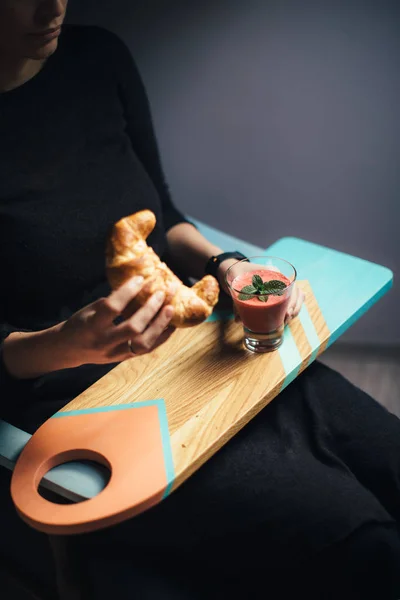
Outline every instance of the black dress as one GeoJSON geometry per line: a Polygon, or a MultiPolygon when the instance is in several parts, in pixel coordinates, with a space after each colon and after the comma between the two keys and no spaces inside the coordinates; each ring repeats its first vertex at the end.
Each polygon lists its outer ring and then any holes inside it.
{"type": "MultiPolygon", "coordinates": [[[[400,521],[400,421],[334,371],[316,363],[309,368],[168,499],[131,521],[98,533],[74,538],[88,568],[87,598],[118,597],[147,598],[283,598],[304,588],[309,598],[338,597],[365,598],[396,599],[396,569],[400,570],[400,541],[397,528],[400,521]],[[371,564],[371,569],[364,578],[354,575],[371,564]],[[379,596],[373,595],[374,580],[379,583],[379,596]],[[341,562],[347,556],[352,576],[341,562]]],[[[110,226],[121,217],[146,207],[156,212],[157,226],[148,241],[160,256],[168,257],[166,230],[185,219],[172,202],[162,171],[145,91],[134,62],[124,45],[116,36],[100,28],[69,26],[64,28],[57,51],[35,78],[13,91],[0,95],[0,259],[3,271],[0,298],[1,341],[12,331],[40,330],[65,319],[86,304],[110,292],[104,273],[104,242],[110,226]]],[[[32,433],[40,424],[116,365],[88,365],[22,381],[11,378],[0,360],[0,417],[32,433]]]]}
{"type": "Polygon", "coordinates": [[[177,490],[160,504],[126,523],[79,538],[89,576],[88,598],[101,599],[114,591],[118,597],[181,600],[263,598],[277,600],[301,599],[314,600],[398,600],[400,590],[400,421],[367,395],[331,369],[316,361],[177,490]],[[130,595],[122,596],[123,586],[132,591],[130,595]]]}
{"type": "MultiPolygon", "coordinates": [[[[0,95],[0,258],[2,265],[2,281],[0,291],[0,343],[12,331],[41,330],[67,318],[80,308],[111,291],[105,277],[105,250],[106,236],[112,224],[121,218],[144,208],[152,209],[156,216],[156,226],[147,241],[157,253],[167,259],[166,231],[174,225],[186,220],[173,203],[162,171],[145,90],[136,66],[125,46],[116,36],[102,29],[93,27],[65,26],[56,52],[34,78],[18,88],[0,95]]],[[[116,365],[96,366],[89,365],[75,370],[58,372],[31,381],[14,382],[2,368],[0,372],[1,399],[0,415],[30,433],[57,410],[116,365]]]]}

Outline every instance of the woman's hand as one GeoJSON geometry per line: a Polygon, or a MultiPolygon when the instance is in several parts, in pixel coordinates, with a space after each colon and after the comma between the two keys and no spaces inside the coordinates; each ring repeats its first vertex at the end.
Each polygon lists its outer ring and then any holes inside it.
{"type": "Polygon", "coordinates": [[[298,316],[305,298],[305,294],[299,287],[297,283],[295,283],[292,291],[291,296],[288,307],[285,317],[285,324],[289,323],[293,319],[298,316]]]}
{"type": "MultiPolygon", "coordinates": [[[[123,361],[136,355],[148,353],[166,341],[174,331],[174,327],[169,326],[174,310],[171,305],[163,305],[166,296],[155,294],[150,297],[146,303],[132,314],[129,305],[142,288],[143,278],[133,278],[107,297],[99,299],[76,312],[67,320],[45,330],[30,332],[14,332],[4,340],[2,350],[4,365],[11,376],[17,379],[35,378],[51,372],[67,368],[72,368],[87,364],[103,364],[123,361]],[[115,324],[117,317],[123,317],[123,322],[115,324]]],[[[175,293],[176,289],[171,289],[171,294],[175,293]]]]}
{"type": "Polygon", "coordinates": [[[60,331],[60,339],[63,339],[69,356],[77,365],[89,363],[102,364],[123,361],[133,356],[148,353],[166,341],[173,334],[174,328],[169,326],[174,310],[171,305],[162,306],[165,300],[165,292],[157,292],[150,297],[146,303],[131,315],[118,324],[113,323],[118,317],[125,314],[131,301],[139,292],[143,283],[143,277],[134,277],[108,296],[100,299],[78,311],[62,324],[60,331]]]}
{"type": "MultiPolygon", "coordinates": [[[[290,300],[285,317],[285,324],[289,323],[293,319],[298,316],[305,298],[305,295],[296,282],[293,287],[290,300]]],[[[220,264],[217,275],[220,286],[223,291],[230,296],[230,292],[225,279],[225,274],[228,268],[238,260],[234,259],[228,259],[220,264]]],[[[233,305],[234,312],[236,321],[241,321],[235,309],[235,305],[233,305]]],[[[280,270],[273,266],[268,266],[268,269],[278,271],[280,270]]]]}

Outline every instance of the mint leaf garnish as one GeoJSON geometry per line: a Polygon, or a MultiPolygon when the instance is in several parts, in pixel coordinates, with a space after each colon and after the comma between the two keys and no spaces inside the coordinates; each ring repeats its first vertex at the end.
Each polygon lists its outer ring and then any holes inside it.
{"type": "Polygon", "coordinates": [[[255,297],[262,302],[267,302],[270,295],[276,295],[281,296],[286,288],[287,287],[285,283],[279,280],[271,280],[264,283],[259,275],[254,275],[252,278],[252,285],[247,285],[242,288],[237,299],[245,301],[255,297]]]}
{"type": "Polygon", "coordinates": [[[257,290],[253,285],[246,285],[248,286],[244,286],[241,290],[241,293],[248,294],[254,294],[258,291],[257,290]]]}
{"type": "Polygon", "coordinates": [[[252,285],[247,285],[242,288],[238,297],[239,300],[248,300],[252,298],[257,293],[257,289],[252,285]]]}
{"type": "Polygon", "coordinates": [[[282,295],[283,291],[286,287],[285,283],[281,281],[277,280],[272,280],[263,284],[264,291],[268,294],[277,295],[282,295]]]}
{"type": "Polygon", "coordinates": [[[257,275],[253,275],[252,279],[252,283],[253,285],[256,289],[261,291],[263,284],[262,277],[261,279],[260,275],[256,274],[257,275]]]}

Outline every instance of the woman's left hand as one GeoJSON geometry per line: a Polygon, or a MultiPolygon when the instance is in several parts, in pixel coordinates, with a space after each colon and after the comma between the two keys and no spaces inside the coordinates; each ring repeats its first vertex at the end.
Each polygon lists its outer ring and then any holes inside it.
{"type": "MultiPolygon", "coordinates": [[[[300,288],[296,282],[293,287],[291,297],[285,317],[285,324],[289,323],[293,319],[298,316],[305,298],[305,293],[300,288]]],[[[219,267],[217,277],[222,290],[230,296],[230,293],[224,277],[226,270],[237,261],[234,259],[227,259],[229,260],[223,261],[219,267]]],[[[240,322],[240,319],[237,314],[234,306],[235,320],[240,322]]]]}
{"type": "Polygon", "coordinates": [[[285,324],[289,323],[290,321],[298,315],[301,309],[303,303],[305,299],[305,294],[300,288],[296,282],[293,287],[292,293],[288,307],[285,317],[285,324]]]}

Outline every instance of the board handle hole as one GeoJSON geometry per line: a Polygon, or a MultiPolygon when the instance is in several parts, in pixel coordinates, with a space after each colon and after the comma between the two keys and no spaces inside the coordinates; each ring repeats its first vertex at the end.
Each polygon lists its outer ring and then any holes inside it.
{"type": "Polygon", "coordinates": [[[72,504],[85,501],[96,496],[106,488],[111,478],[112,471],[111,466],[105,457],[98,453],[90,450],[83,449],[63,452],[50,459],[41,467],[38,479],[37,489],[40,496],[49,501],[56,504],[72,504]]]}

